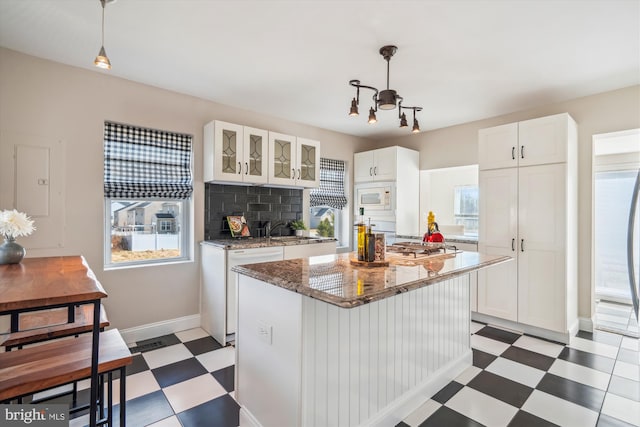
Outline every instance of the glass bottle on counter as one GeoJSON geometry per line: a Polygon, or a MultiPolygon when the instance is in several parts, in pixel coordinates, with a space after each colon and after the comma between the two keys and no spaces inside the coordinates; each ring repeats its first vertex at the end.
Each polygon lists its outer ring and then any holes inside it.
{"type": "Polygon", "coordinates": [[[358,223],[356,224],[357,228],[357,253],[359,261],[365,261],[365,244],[366,230],[366,226],[364,222],[364,208],[359,208],[360,217],[358,223]]]}
{"type": "Polygon", "coordinates": [[[375,261],[375,236],[372,231],[372,227],[370,217],[369,219],[369,223],[366,234],[365,239],[365,261],[370,262],[375,261]]]}

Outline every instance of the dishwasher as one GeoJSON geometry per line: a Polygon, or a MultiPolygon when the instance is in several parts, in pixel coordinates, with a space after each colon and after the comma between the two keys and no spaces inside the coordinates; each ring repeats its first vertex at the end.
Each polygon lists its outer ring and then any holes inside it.
{"type": "Polygon", "coordinates": [[[226,291],[226,335],[235,334],[237,319],[236,320],[237,310],[236,298],[237,292],[237,273],[231,271],[233,266],[283,260],[283,246],[274,247],[243,249],[227,250],[226,291]]]}

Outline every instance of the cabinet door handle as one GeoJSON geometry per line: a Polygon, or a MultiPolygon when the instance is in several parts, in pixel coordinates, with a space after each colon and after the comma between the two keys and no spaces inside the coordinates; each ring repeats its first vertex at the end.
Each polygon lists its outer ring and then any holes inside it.
{"type": "Polygon", "coordinates": [[[373,176],[373,169],[374,168],[370,167],[370,176],[373,176]]]}
{"type": "Polygon", "coordinates": [[[302,170],[298,169],[298,175],[297,179],[301,179],[301,171],[302,170]]]}
{"type": "Polygon", "coordinates": [[[512,160],[515,160],[515,147],[512,147],[512,160]]]}
{"type": "Polygon", "coordinates": [[[377,175],[377,167],[375,167],[373,168],[374,174],[375,175],[377,175]]]}
{"type": "Polygon", "coordinates": [[[524,146],[521,146],[521,151],[520,149],[521,153],[521,158],[524,159],[524,146]]]}
{"type": "Polygon", "coordinates": [[[521,239],[521,252],[524,252],[524,239],[521,239]]]}
{"type": "Polygon", "coordinates": [[[241,162],[238,162],[238,172],[236,173],[241,174],[242,169],[241,162]]]}
{"type": "Polygon", "coordinates": [[[293,167],[292,170],[291,179],[295,179],[295,170],[293,167]]]}
{"type": "Polygon", "coordinates": [[[513,252],[514,250],[515,252],[515,238],[512,238],[511,247],[513,252]]]}
{"type": "Polygon", "coordinates": [[[248,175],[248,162],[245,162],[245,175],[248,175]]]}

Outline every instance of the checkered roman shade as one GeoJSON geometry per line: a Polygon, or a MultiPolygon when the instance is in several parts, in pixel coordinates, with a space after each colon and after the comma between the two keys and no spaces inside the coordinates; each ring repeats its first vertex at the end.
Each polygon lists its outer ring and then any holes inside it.
{"type": "Polygon", "coordinates": [[[310,206],[328,206],[337,209],[342,209],[347,205],[348,201],[345,195],[344,185],[345,171],[345,162],[341,160],[337,160],[322,158],[320,160],[320,184],[319,188],[310,190],[310,206]]]}
{"type": "Polygon", "coordinates": [[[151,198],[172,199],[188,199],[193,192],[191,165],[192,137],[188,135],[137,127],[105,121],[104,134],[104,197],[126,199],[147,199],[151,198]]]}

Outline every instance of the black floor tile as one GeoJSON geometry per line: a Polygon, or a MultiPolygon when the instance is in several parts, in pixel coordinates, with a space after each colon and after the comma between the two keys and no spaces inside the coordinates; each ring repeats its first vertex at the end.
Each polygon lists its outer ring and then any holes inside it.
{"type": "Polygon", "coordinates": [[[525,411],[519,410],[511,421],[507,427],[559,427],[555,424],[550,422],[536,416],[525,411]]]}
{"type": "MultiPolygon", "coordinates": [[[[162,391],[158,391],[144,395],[126,402],[126,420],[127,426],[146,426],[173,415],[173,410],[162,391]]],[[[116,426],[119,425],[119,415],[120,405],[114,406],[113,415],[116,426]]]]}
{"type": "Polygon", "coordinates": [[[591,340],[597,342],[614,346],[619,346],[622,340],[622,335],[603,331],[599,330],[594,330],[593,332],[589,332],[580,330],[576,335],[578,337],[591,340]]]}
{"type": "Polygon", "coordinates": [[[151,370],[159,384],[163,388],[207,373],[208,371],[194,357],[171,364],[159,367],[151,370]]]}
{"type": "Polygon", "coordinates": [[[171,334],[163,336],[154,338],[137,342],[136,341],[136,346],[130,349],[132,353],[150,351],[169,346],[181,343],[180,339],[174,334],[171,334]]]}
{"type": "Polygon", "coordinates": [[[449,399],[455,395],[460,389],[464,388],[463,385],[455,381],[452,381],[444,387],[433,396],[432,399],[442,404],[446,403],[449,399]]]}
{"type": "Polygon", "coordinates": [[[474,377],[467,385],[472,388],[518,408],[521,408],[532,392],[533,389],[524,385],[484,370],[474,377]]]}
{"type": "Polygon", "coordinates": [[[472,349],[473,355],[473,365],[479,368],[484,369],[495,360],[497,356],[475,349],[472,349]]]}
{"type": "Polygon", "coordinates": [[[612,393],[616,395],[640,402],[640,382],[634,381],[630,379],[621,377],[616,375],[612,375],[608,388],[608,392],[612,393]]]}
{"type": "Polygon", "coordinates": [[[549,369],[555,360],[554,358],[547,356],[518,347],[511,346],[500,355],[502,357],[545,371],[549,369]]]}
{"type": "Polygon", "coordinates": [[[420,427],[483,427],[483,425],[445,406],[442,406],[437,410],[426,420],[420,424],[420,427]]]}
{"type": "Polygon", "coordinates": [[[221,369],[212,373],[213,377],[220,383],[227,392],[231,392],[234,391],[234,365],[221,369]]]}
{"type": "Polygon", "coordinates": [[[564,360],[584,366],[604,372],[611,374],[614,368],[615,360],[602,356],[568,347],[565,347],[558,356],[558,359],[564,360]]]}
{"type": "Polygon", "coordinates": [[[640,352],[631,350],[630,349],[620,348],[618,353],[617,360],[625,362],[636,365],[640,364],[640,352]]]}
{"type": "Polygon", "coordinates": [[[605,392],[601,390],[561,377],[547,373],[536,387],[536,389],[577,404],[598,412],[600,411],[605,397],[605,392]]]}
{"type": "Polygon", "coordinates": [[[144,358],[141,354],[135,354],[133,358],[132,364],[126,367],[126,374],[131,375],[148,370],[149,370],[148,364],[146,362],[144,358]]]}
{"type": "Polygon", "coordinates": [[[191,353],[197,356],[204,353],[216,350],[223,347],[215,340],[211,337],[204,337],[196,340],[182,343],[191,351],[191,353]]]}
{"type": "Polygon", "coordinates": [[[597,424],[597,427],[635,427],[633,425],[609,416],[605,414],[600,414],[597,424]]]}
{"type": "Polygon", "coordinates": [[[410,427],[409,425],[402,421],[395,426],[396,427],[410,427]]]}
{"type": "Polygon", "coordinates": [[[200,427],[204,426],[211,427],[237,427],[239,424],[239,405],[229,395],[225,395],[180,413],[176,415],[183,427],[200,427]]]}
{"type": "Polygon", "coordinates": [[[509,344],[513,344],[522,335],[497,328],[486,326],[478,331],[475,335],[480,335],[489,338],[509,344]]]}

